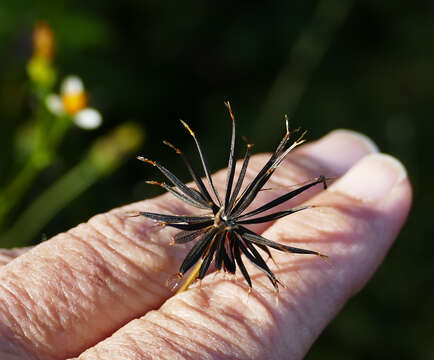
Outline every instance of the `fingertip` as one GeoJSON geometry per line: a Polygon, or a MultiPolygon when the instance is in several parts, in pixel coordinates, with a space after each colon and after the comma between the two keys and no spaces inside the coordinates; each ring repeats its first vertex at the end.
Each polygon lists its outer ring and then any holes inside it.
{"type": "Polygon", "coordinates": [[[380,151],[378,147],[373,140],[366,135],[362,133],[353,130],[347,129],[337,129],[327,134],[331,137],[339,138],[346,138],[350,139],[351,138],[356,142],[369,153],[375,153],[380,151]]]}
{"type": "Polygon", "coordinates": [[[395,187],[407,181],[407,172],[403,164],[395,158],[386,154],[372,154],[362,159],[339,180],[329,188],[331,192],[339,192],[352,198],[366,202],[376,202],[386,198],[395,187]]]}
{"type": "Polygon", "coordinates": [[[308,156],[313,160],[321,164],[335,173],[327,175],[331,176],[337,176],[343,174],[362,158],[370,154],[378,152],[378,147],[372,140],[365,135],[357,132],[345,129],[339,129],[333,131],[316,141],[301,148],[300,152],[308,156]]]}

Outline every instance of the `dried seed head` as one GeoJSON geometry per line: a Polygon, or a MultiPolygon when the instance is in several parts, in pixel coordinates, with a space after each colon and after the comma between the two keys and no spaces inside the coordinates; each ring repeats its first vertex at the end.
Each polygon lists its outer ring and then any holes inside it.
{"type": "Polygon", "coordinates": [[[290,191],[255,209],[245,212],[284,159],[294,148],[305,142],[304,133],[294,142],[290,144],[290,131],[288,118],[285,114],[286,133],[268,161],[249,184],[241,191],[250,158],[252,145],[248,144],[238,177],[235,182],[235,173],[236,121],[229,102],[225,102],[232,122],[232,133],[227,172],[225,193],[223,202],[214,185],[206,159],[196,135],[184,121],[180,121],[193,138],[200,156],[202,165],[211,194],[182,151],[167,141],[162,141],[181,156],[196,184],[198,191],[187,186],[165,167],[156,162],[140,156],[136,158],[158,168],[174,186],[149,180],[147,183],[163,187],[175,196],[196,208],[207,209],[210,214],[198,216],[175,215],[141,212],[141,215],[154,220],[163,227],[172,227],[182,230],[172,238],[172,243],[185,243],[196,240],[195,244],[186,256],[177,274],[168,280],[168,286],[173,290],[181,284],[185,273],[193,269],[179,291],[185,290],[197,279],[202,280],[213,262],[217,271],[223,269],[225,273],[235,274],[237,266],[251,289],[252,283],[244,263],[243,256],[253,263],[266,274],[276,291],[282,285],[268,266],[258,250],[263,251],[272,259],[269,248],[291,253],[316,255],[328,262],[328,257],[316,251],[292,247],[269,240],[248,229],[245,225],[262,223],[276,220],[296,212],[315,207],[312,205],[278,211],[259,216],[257,216],[280,205],[307,190],[319,184],[327,189],[327,178],[322,175],[315,179],[290,191]]]}

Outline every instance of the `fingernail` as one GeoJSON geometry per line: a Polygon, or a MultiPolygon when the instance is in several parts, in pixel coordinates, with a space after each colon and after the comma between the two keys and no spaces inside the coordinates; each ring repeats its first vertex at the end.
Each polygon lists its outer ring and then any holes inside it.
{"type": "Polygon", "coordinates": [[[401,182],[407,177],[407,173],[403,165],[396,159],[390,155],[382,154],[372,154],[362,159],[352,168],[338,181],[330,187],[330,191],[343,193],[353,198],[368,202],[375,202],[387,196],[395,185],[401,182]]]}
{"type": "Polygon", "coordinates": [[[344,174],[349,169],[358,161],[365,156],[369,154],[378,152],[378,148],[373,141],[364,135],[350,130],[339,129],[332,132],[315,142],[309,145],[306,149],[310,157],[322,164],[327,168],[332,169],[336,173],[329,176],[336,176],[344,174]]]}

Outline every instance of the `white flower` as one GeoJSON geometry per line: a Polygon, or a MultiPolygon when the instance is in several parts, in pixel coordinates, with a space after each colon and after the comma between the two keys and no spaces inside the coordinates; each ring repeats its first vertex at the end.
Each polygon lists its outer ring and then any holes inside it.
{"type": "Polygon", "coordinates": [[[77,76],[72,75],[65,78],[62,82],[60,96],[56,94],[49,94],[45,99],[46,106],[54,115],[70,115],[76,125],[84,129],[90,130],[99,127],[102,122],[102,116],[100,112],[95,109],[87,107],[87,95],[82,80],[77,76]]]}
{"type": "Polygon", "coordinates": [[[79,77],[74,75],[70,75],[64,79],[61,85],[61,93],[63,94],[67,93],[72,94],[77,94],[84,93],[84,86],[82,81],[79,77]]]}
{"type": "Polygon", "coordinates": [[[64,109],[62,101],[59,95],[55,94],[50,94],[46,96],[45,101],[47,107],[52,113],[56,115],[60,115],[64,113],[64,109]]]}
{"type": "Polygon", "coordinates": [[[83,110],[82,110],[76,114],[74,120],[77,126],[78,126],[84,129],[94,129],[100,126],[102,119],[101,114],[96,110],[91,108],[87,108],[83,110]]]}

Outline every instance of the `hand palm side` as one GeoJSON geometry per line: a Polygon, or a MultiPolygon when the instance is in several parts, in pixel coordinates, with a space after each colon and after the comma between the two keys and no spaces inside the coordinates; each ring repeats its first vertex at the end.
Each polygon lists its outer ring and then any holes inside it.
{"type": "MultiPolygon", "coordinates": [[[[363,286],[378,266],[405,221],[411,202],[411,189],[402,166],[395,160],[385,155],[373,154],[374,148],[359,136],[345,131],[336,131],[317,142],[297,149],[273,179],[275,186],[296,184],[320,173],[340,175],[351,169],[327,191],[317,195],[314,190],[285,206],[295,206],[307,200],[322,207],[265,225],[254,226],[255,230],[270,239],[299,247],[315,245],[315,249],[330,256],[332,267],[316,259],[273,253],[278,267],[274,267],[275,274],[285,286],[280,293],[276,304],[276,294],[261,271],[247,264],[248,270],[253,280],[253,291],[249,296],[246,285],[239,281],[229,281],[220,276],[207,276],[200,286],[173,297],[165,285],[167,278],[176,272],[189,246],[170,246],[169,232],[160,230],[149,222],[125,217],[126,211],[150,211],[182,214],[191,211],[180,202],[166,195],[101,214],[82,224],[41,244],[0,269],[0,358],[5,359],[61,359],[79,355],[83,359],[190,358],[281,358],[301,359],[318,335],[348,299],[363,286]]],[[[261,193],[257,204],[264,203],[281,190],[261,193]]],[[[256,170],[264,162],[264,156],[252,157],[251,166],[256,170]]],[[[216,175],[216,186],[220,189],[224,183],[224,173],[216,175]]]]}

